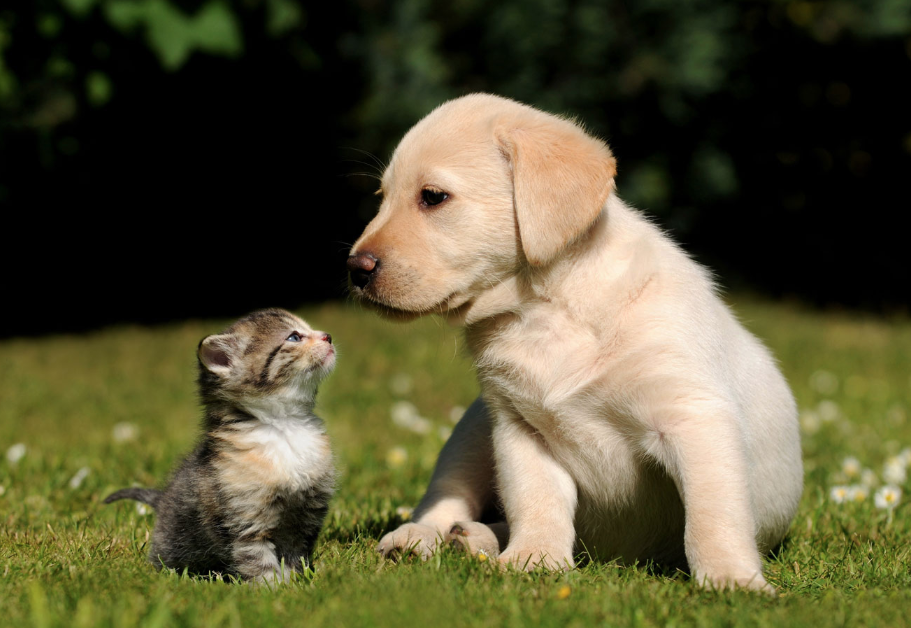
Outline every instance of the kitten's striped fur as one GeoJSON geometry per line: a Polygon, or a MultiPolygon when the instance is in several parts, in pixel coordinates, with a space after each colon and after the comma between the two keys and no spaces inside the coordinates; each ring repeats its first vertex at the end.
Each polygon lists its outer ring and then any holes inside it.
{"type": "Polygon", "coordinates": [[[127,498],[151,504],[158,514],[148,558],[153,564],[203,574],[218,572],[261,581],[285,580],[291,569],[299,571],[309,564],[311,552],[326,513],[333,490],[334,468],[329,443],[321,420],[312,412],[318,384],[335,366],[335,354],[329,334],[312,330],[303,320],[281,309],[259,310],[237,321],[221,334],[206,337],[199,345],[199,391],[205,410],[202,436],[195,450],[181,463],[165,490],[130,488],[113,493],[105,503],[127,498]]]}

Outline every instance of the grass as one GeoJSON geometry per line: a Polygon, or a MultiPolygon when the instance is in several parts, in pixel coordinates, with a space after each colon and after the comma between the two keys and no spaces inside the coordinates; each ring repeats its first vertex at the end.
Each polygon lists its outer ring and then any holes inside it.
{"type": "Polygon", "coordinates": [[[383,561],[372,550],[381,533],[400,523],[399,507],[415,505],[427,483],[455,406],[467,406],[478,392],[470,362],[464,355],[456,332],[433,318],[398,326],[356,309],[330,303],[300,312],[314,327],[331,331],[340,352],[339,366],[320,392],[320,413],[327,422],[342,472],[340,487],[318,546],[315,571],[273,590],[157,572],[147,564],[144,552],[155,517],[140,515],[129,501],[105,507],[100,501],[112,490],[133,484],[157,485],[194,440],[199,412],[194,391],[195,348],[201,336],[218,331],[227,321],[195,321],[155,328],[117,327],[85,335],[8,340],[0,343],[0,455],[19,442],[27,451],[16,464],[0,457],[0,624],[20,626],[267,626],[293,624],[312,626],[591,626],[702,626],[907,625],[911,598],[911,521],[908,494],[892,514],[874,507],[872,494],[860,503],[835,504],[828,495],[832,485],[851,482],[840,477],[842,460],[851,455],[880,475],[885,459],[911,444],[911,322],[809,312],[797,307],[741,298],[733,305],[743,321],[776,352],[803,411],[806,492],[786,543],[766,564],[767,576],[781,591],[777,600],[747,593],[701,591],[683,575],[663,573],[642,565],[590,564],[566,574],[501,574],[485,563],[447,550],[427,563],[383,561]],[[420,435],[391,423],[391,405],[405,399],[430,421],[430,433],[420,435]],[[137,438],[115,441],[115,424],[132,424],[137,438]]]}

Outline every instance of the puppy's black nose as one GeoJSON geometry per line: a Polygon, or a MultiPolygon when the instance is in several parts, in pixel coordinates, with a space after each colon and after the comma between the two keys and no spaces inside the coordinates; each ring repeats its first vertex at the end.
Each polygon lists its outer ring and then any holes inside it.
{"type": "Polygon", "coordinates": [[[329,344],[332,344],[332,339],[331,334],[328,333],[324,333],[321,337],[321,339],[329,344]]]}
{"type": "Polygon", "coordinates": [[[349,271],[352,283],[359,288],[363,288],[370,282],[372,275],[376,269],[379,261],[372,254],[362,252],[355,255],[352,255],[347,258],[347,267],[349,271]]]}

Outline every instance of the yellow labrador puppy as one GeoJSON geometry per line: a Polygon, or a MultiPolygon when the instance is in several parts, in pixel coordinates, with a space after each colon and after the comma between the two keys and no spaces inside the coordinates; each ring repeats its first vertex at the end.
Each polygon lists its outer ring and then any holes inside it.
{"type": "Polygon", "coordinates": [[[707,587],[773,590],[763,578],[761,556],[785,537],[802,492],[802,468],[795,402],[771,354],[740,324],[716,294],[710,275],[642,215],[625,205],[614,191],[615,160],[607,146],[572,122],[497,96],[475,94],[445,103],[419,122],[402,140],[382,178],[380,211],[351,250],[348,265],[354,295],[388,316],[404,320],[433,312],[465,328],[465,339],[476,364],[482,395],[463,416],[443,450],[426,494],[410,522],[383,537],[377,549],[385,554],[412,550],[427,556],[442,542],[456,541],[473,551],[499,552],[500,562],[526,569],[571,567],[575,551],[628,562],[646,559],[688,566],[696,580],[707,587]],[[508,526],[477,523],[494,502],[500,504],[508,526]]]}

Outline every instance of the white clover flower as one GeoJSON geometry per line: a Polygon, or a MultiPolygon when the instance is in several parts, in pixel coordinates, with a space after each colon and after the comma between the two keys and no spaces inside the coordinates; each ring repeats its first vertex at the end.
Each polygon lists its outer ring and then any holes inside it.
{"type": "Polygon", "coordinates": [[[862,502],[866,500],[869,495],[869,490],[866,486],[860,485],[853,485],[848,488],[847,500],[854,502],[862,502]]]}
{"type": "Polygon", "coordinates": [[[82,467],[76,472],[69,482],[69,486],[71,489],[75,489],[79,488],[85,479],[90,473],[90,467],[82,467]]]}
{"type": "Polygon", "coordinates": [[[840,410],[838,404],[831,400],[823,400],[818,404],[817,409],[820,419],[824,422],[831,422],[837,419],[840,415],[840,410]]]}
{"type": "Polygon", "coordinates": [[[875,488],[879,483],[879,479],[875,472],[870,469],[866,468],[861,471],[860,478],[862,484],[869,488],[875,488]]]}
{"type": "Polygon", "coordinates": [[[387,465],[391,468],[398,468],[405,464],[408,458],[408,452],[404,447],[399,446],[391,448],[387,453],[386,458],[387,465]]]}
{"type": "Polygon", "coordinates": [[[889,457],[885,463],[883,471],[883,478],[886,483],[895,485],[904,483],[907,478],[906,464],[899,457],[889,457]]]}
{"type": "Polygon", "coordinates": [[[410,520],[413,514],[413,508],[405,506],[400,506],[396,508],[396,514],[403,520],[410,520]]]}
{"type": "Polygon", "coordinates": [[[415,405],[407,401],[398,401],[392,405],[391,410],[392,421],[398,426],[419,434],[426,434],[431,431],[432,425],[430,421],[420,416],[415,405]]]}
{"type": "Polygon", "coordinates": [[[852,479],[857,477],[860,475],[862,468],[860,461],[855,457],[847,457],[842,461],[841,469],[845,477],[852,479]]]}
{"type": "Polygon", "coordinates": [[[837,376],[828,371],[820,369],[811,374],[809,383],[812,388],[821,394],[828,395],[834,394],[838,390],[839,382],[837,376]]]}
{"type": "Polygon", "coordinates": [[[463,406],[456,405],[451,408],[449,414],[449,418],[452,423],[457,423],[461,419],[464,414],[466,410],[463,406]]]}
{"type": "Polygon", "coordinates": [[[816,434],[819,430],[822,423],[818,413],[812,410],[806,410],[801,412],[799,420],[802,433],[810,435],[816,434]]]}
{"type": "Polygon", "coordinates": [[[891,510],[895,508],[901,500],[902,492],[898,486],[885,486],[878,490],[874,498],[875,504],[877,508],[891,510]]]}
{"type": "Polygon", "coordinates": [[[136,439],[138,435],[138,429],[134,424],[127,422],[121,422],[114,425],[112,432],[113,441],[120,443],[131,441],[136,439]]]}
{"type": "Polygon", "coordinates": [[[153,513],[153,509],[146,504],[141,502],[136,502],[136,511],[138,515],[143,516],[147,516],[153,513]]]}
{"type": "Polygon", "coordinates": [[[830,491],[830,499],[837,504],[842,504],[849,500],[850,487],[846,486],[840,486],[833,486],[830,491]]]}
{"type": "Polygon", "coordinates": [[[18,443],[9,447],[6,453],[7,460],[11,465],[15,465],[26,455],[27,449],[26,445],[22,443],[18,443]]]}
{"type": "Polygon", "coordinates": [[[413,388],[413,381],[411,376],[406,373],[398,373],[393,376],[390,382],[390,388],[395,395],[404,396],[411,392],[413,388]]]}

